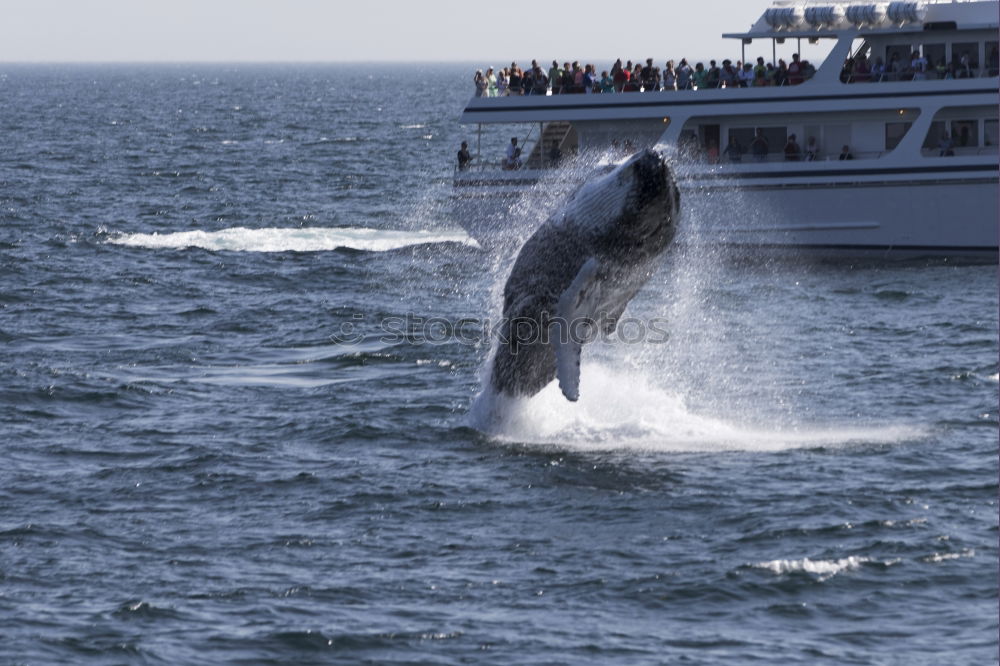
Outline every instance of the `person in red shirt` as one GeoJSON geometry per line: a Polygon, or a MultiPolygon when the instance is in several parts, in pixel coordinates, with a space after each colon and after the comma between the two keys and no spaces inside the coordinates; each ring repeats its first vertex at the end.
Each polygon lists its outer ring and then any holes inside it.
{"type": "Polygon", "coordinates": [[[792,57],[792,61],[788,66],[788,85],[797,85],[803,83],[804,79],[802,72],[802,66],[799,54],[795,53],[792,57]]]}
{"type": "Polygon", "coordinates": [[[628,79],[629,74],[626,74],[622,66],[620,58],[615,63],[611,72],[614,84],[614,88],[616,92],[623,92],[624,87],[628,79]]]}

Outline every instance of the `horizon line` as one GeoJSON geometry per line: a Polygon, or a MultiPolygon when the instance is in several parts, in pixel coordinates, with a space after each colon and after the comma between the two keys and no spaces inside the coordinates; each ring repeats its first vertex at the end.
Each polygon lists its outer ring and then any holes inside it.
{"type": "MultiPolygon", "coordinates": [[[[152,60],[137,59],[133,60],[115,59],[73,60],[0,60],[0,66],[17,65],[314,65],[337,64],[364,65],[455,64],[489,63],[506,62],[506,58],[480,58],[476,59],[455,59],[451,60],[437,59],[413,60],[372,59],[314,60],[253,60],[249,59],[217,60],[206,59],[152,60]]],[[[618,56],[603,58],[574,58],[570,60],[588,64],[606,61],[614,62],[618,56]]],[[[515,58],[511,61],[530,65],[532,58],[515,58]]],[[[717,59],[722,56],[710,56],[700,60],[717,59]]],[[[699,58],[685,58],[690,62],[696,62],[699,58]]],[[[644,57],[641,61],[632,59],[633,62],[646,62],[644,57]]]]}

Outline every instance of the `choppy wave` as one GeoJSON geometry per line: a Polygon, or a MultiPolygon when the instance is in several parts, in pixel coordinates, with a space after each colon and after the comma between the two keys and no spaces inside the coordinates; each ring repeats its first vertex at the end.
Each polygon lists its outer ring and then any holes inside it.
{"type": "Polygon", "coordinates": [[[866,557],[850,556],[850,557],[833,560],[814,560],[806,558],[796,560],[780,559],[755,564],[754,568],[766,569],[778,575],[797,573],[809,574],[817,576],[819,580],[826,580],[842,572],[855,570],[867,563],[874,562],[871,558],[866,557]]]}
{"type": "Polygon", "coordinates": [[[767,451],[845,446],[855,444],[889,444],[921,438],[927,434],[922,428],[893,424],[871,427],[792,424],[783,427],[765,428],[757,424],[744,424],[713,415],[696,414],[688,408],[682,396],[657,386],[646,377],[591,363],[583,367],[581,397],[577,403],[566,401],[555,381],[531,399],[512,399],[486,391],[479,395],[469,414],[470,426],[498,440],[580,450],[604,451],[621,449],[657,452],[767,451]]]}
{"type": "Polygon", "coordinates": [[[188,231],[163,234],[153,233],[123,234],[111,237],[108,242],[118,245],[156,249],[200,248],[213,251],[269,252],[309,252],[348,249],[377,252],[397,249],[408,246],[435,243],[458,243],[473,245],[474,241],[461,231],[408,231],[350,227],[330,228],[319,227],[303,228],[268,228],[254,229],[235,227],[214,231],[188,231]]]}

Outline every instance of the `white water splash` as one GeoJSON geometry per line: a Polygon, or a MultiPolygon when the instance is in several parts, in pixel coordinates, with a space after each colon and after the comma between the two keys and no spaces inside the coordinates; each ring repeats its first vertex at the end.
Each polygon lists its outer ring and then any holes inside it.
{"type": "MultiPolygon", "coordinates": [[[[793,573],[803,573],[815,575],[819,581],[825,581],[842,572],[856,570],[866,563],[873,562],[872,558],[851,556],[850,557],[833,560],[813,560],[806,558],[795,560],[781,559],[764,562],[752,565],[756,568],[767,569],[777,575],[793,573]]],[[[894,564],[899,560],[883,563],[889,565],[894,564]]]]}
{"type": "Polygon", "coordinates": [[[343,248],[375,252],[392,250],[413,245],[450,242],[472,245],[476,243],[464,233],[456,230],[428,231],[409,231],[343,227],[339,228],[272,228],[252,229],[237,227],[213,231],[190,231],[161,234],[123,234],[111,237],[107,242],[119,245],[157,249],[178,249],[195,247],[215,251],[272,252],[304,252],[327,251],[343,248]]]}
{"type": "Polygon", "coordinates": [[[826,448],[853,445],[882,445],[911,440],[927,435],[922,429],[900,425],[887,425],[878,427],[797,425],[772,427],[738,422],[696,413],[686,406],[683,396],[657,386],[645,375],[611,368],[592,362],[585,363],[581,373],[581,397],[577,403],[567,402],[554,381],[537,395],[526,399],[503,397],[487,387],[476,399],[468,416],[470,426],[499,441],[583,451],[707,452],[730,451],[774,452],[802,448],[826,448]]]}
{"type": "MultiPolygon", "coordinates": [[[[554,382],[531,399],[513,399],[493,393],[488,362],[480,371],[481,390],[467,416],[470,426],[498,440],[562,449],[602,451],[627,450],[656,452],[781,451],[792,449],[894,444],[924,438],[930,433],[928,426],[905,424],[894,418],[846,416],[823,417],[824,405],[815,401],[815,386],[799,395],[804,359],[789,354],[808,327],[808,322],[789,321],[785,311],[773,306],[775,292],[785,295],[788,288],[770,264],[743,265],[749,256],[719,243],[718,210],[763,219],[771,212],[747,206],[737,186],[729,190],[685,191],[677,238],[664,258],[664,265],[629,305],[624,317],[636,318],[649,330],[654,318],[666,334],[667,344],[653,344],[648,337],[636,344],[591,345],[584,353],[579,403],[567,402],[554,382]]],[[[511,230],[536,228],[560,202],[544,198],[545,187],[513,206],[511,230]]],[[[499,319],[504,287],[516,251],[526,236],[522,233],[511,237],[508,252],[495,252],[490,315],[499,319]]],[[[587,181],[600,172],[599,165],[577,160],[547,178],[587,181]]],[[[675,155],[673,166],[679,175],[691,166],[675,155]]],[[[610,155],[598,161],[612,163],[610,155]]]]}

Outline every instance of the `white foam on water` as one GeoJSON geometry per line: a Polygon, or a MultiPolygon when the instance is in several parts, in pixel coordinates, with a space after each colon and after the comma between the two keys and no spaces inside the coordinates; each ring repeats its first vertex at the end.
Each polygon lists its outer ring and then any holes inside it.
{"type": "Polygon", "coordinates": [[[753,568],[767,569],[777,575],[793,573],[805,573],[817,576],[820,581],[824,581],[842,572],[856,570],[866,563],[874,561],[870,558],[866,557],[849,556],[851,557],[834,560],[812,560],[808,558],[794,560],[780,559],[755,564],[753,568]]]}
{"type": "Polygon", "coordinates": [[[966,558],[972,558],[976,556],[976,551],[973,549],[964,549],[963,551],[955,553],[937,553],[921,558],[922,561],[929,563],[939,563],[951,560],[954,560],[966,558]]]}
{"type": "Polygon", "coordinates": [[[459,230],[428,231],[424,230],[411,231],[345,227],[335,228],[314,227],[306,228],[271,228],[253,229],[236,227],[213,231],[190,231],[161,234],[124,234],[113,236],[107,242],[119,245],[157,249],[178,249],[195,247],[215,251],[272,252],[305,252],[328,251],[342,248],[376,252],[392,250],[413,245],[450,242],[475,245],[471,238],[459,230]]]}
{"type": "MultiPolygon", "coordinates": [[[[794,425],[771,427],[728,420],[724,417],[695,413],[686,406],[683,396],[655,385],[647,375],[608,367],[596,362],[585,362],[581,374],[581,395],[577,403],[567,401],[554,381],[532,398],[512,398],[500,395],[488,388],[478,395],[468,415],[470,426],[499,441],[585,451],[704,452],[735,451],[773,452],[802,448],[826,448],[853,445],[890,444],[920,438],[928,433],[910,426],[890,425],[873,427],[851,426],[794,425]]],[[[482,385],[489,387],[488,379],[482,385]]]]}

